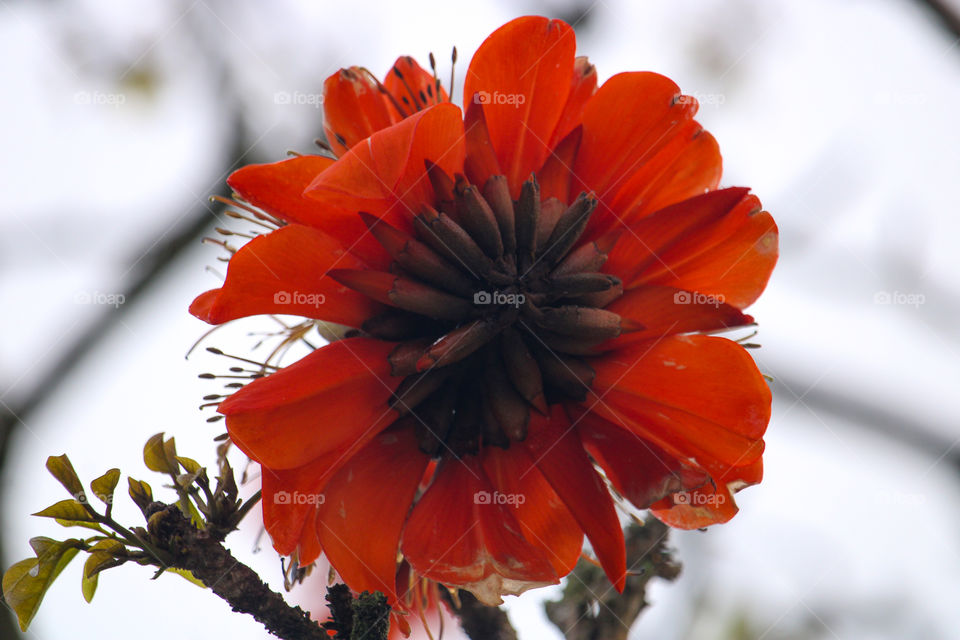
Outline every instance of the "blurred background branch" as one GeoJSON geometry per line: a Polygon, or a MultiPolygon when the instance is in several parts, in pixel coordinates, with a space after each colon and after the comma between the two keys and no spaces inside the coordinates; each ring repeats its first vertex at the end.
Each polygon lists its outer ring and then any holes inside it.
{"type": "Polygon", "coordinates": [[[651,516],[643,524],[632,523],[625,529],[628,575],[623,593],[618,593],[611,586],[603,570],[594,563],[581,559],[566,582],[561,600],[544,603],[547,617],[564,635],[565,640],[625,640],[638,617],[649,604],[646,598],[647,584],[656,577],[672,582],[680,575],[681,567],[667,547],[668,527],[651,516]]]}

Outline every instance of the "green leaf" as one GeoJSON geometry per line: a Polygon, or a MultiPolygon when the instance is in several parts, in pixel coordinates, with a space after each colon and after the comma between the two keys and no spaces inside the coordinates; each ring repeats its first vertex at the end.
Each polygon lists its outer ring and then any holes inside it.
{"type": "Polygon", "coordinates": [[[162,432],[151,437],[145,445],[143,455],[146,466],[153,471],[175,475],[179,474],[179,464],[177,460],[175,442],[174,438],[164,441],[162,432]]]}
{"type": "Polygon", "coordinates": [[[178,506],[183,513],[187,516],[195,527],[199,529],[206,529],[206,521],[195,505],[189,500],[184,498],[178,501],[178,506]]]}
{"type": "Polygon", "coordinates": [[[188,473],[192,474],[196,474],[203,468],[200,464],[194,460],[190,458],[181,456],[177,456],[177,460],[184,468],[188,473]]]}
{"type": "Polygon", "coordinates": [[[39,536],[30,539],[29,543],[38,558],[49,551],[56,548],[63,543],[43,536],[39,536]]]}
{"type": "Polygon", "coordinates": [[[51,456],[47,458],[46,466],[49,471],[68,491],[77,500],[84,500],[85,496],[83,486],[72,465],[66,454],[59,456],[51,456]]]}
{"type": "Polygon", "coordinates": [[[39,605],[42,595],[35,582],[39,571],[37,558],[30,558],[16,563],[7,570],[3,577],[2,586],[5,601],[8,605],[17,615],[21,630],[25,632],[33,618],[39,605]]]}
{"type": "Polygon", "coordinates": [[[184,490],[189,490],[191,486],[195,483],[202,470],[191,473],[186,473],[178,475],[175,480],[178,487],[184,490]]]}
{"type": "Polygon", "coordinates": [[[168,467],[174,475],[178,474],[180,470],[179,464],[177,460],[177,455],[175,442],[175,438],[171,437],[170,439],[164,442],[164,453],[168,467]]]}
{"type": "Polygon", "coordinates": [[[91,547],[91,551],[105,550],[115,554],[123,554],[126,550],[124,543],[116,539],[110,538],[101,540],[91,547]]]}
{"type": "Polygon", "coordinates": [[[128,478],[128,491],[131,498],[145,515],[147,508],[153,501],[152,487],[145,482],[136,480],[132,478],[128,478]]]}
{"type": "Polygon", "coordinates": [[[56,518],[57,523],[64,527],[81,527],[93,530],[106,535],[107,533],[99,524],[92,522],[83,522],[81,521],[56,518]]]}
{"type": "Polygon", "coordinates": [[[31,514],[35,516],[55,518],[59,520],[63,520],[85,522],[96,522],[96,518],[89,512],[85,506],[76,500],[67,499],[59,502],[39,512],[31,514]]]}
{"type": "Polygon", "coordinates": [[[3,576],[2,587],[4,598],[8,605],[17,615],[21,630],[26,631],[36,614],[46,592],[50,586],[78,552],[79,540],[73,539],[61,542],[46,538],[34,538],[30,542],[39,557],[15,563],[3,576]]]}
{"type": "Polygon", "coordinates": [[[92,551],[84,564],[83,577],[90,578],[94,577],[104,570],[118,566],[127,561],[121,558],[117,558],[108,551],[92,551]]]}
{"type": "Polygon", "coordinates": [[[170,567],[165,571],[179,575],[193,584],[205,589],[208,587],[189,570],[170,567]]]}
{"type": "Polygon", "coordinates": [[[86,574],[86,570],[82,577],[81,588],[83,597],[87,603],[91,603],[98,587],[99,573],[96,573],[89,577],[86,574]]]}
{"type": "Polygon", "coordinates": [[[89,603],[92,599],[98,586],[99,574],[106,569],[122,565],[127,559],[123,557],[127,552],[126,547],[119,541],[110,539],[100,541],[92,547],[83,569],[81,586],[84,598],[89,603]]]}
{"type": "Polygon", "coordinates": [[[112,504],[114,493],[120,477],[121,472],[116,467],[108,471],[102,476],[92,481],[90,486],[97,498],[108,505],[112,504]]]}
{"type": "Polygon", "coordinates": [[[104,570],[121,565],[126,562],[125,558],[115,556],[126,554],[126,547],[118,541],[109,539],[98,542],[92,549],[84,565],[81,588],[85,599],[88,603],[92,600],[98,586],[99,574],[104,570]]]}

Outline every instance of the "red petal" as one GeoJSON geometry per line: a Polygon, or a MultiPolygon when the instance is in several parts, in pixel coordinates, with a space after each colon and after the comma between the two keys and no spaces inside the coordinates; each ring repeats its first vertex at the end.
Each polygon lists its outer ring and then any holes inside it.
{"type": "Polygon", "coordinates": [[[297,563],[301,566],[307,566],[316,561],[323,552],[316,530],[315,525],[308,512],[308,517],[304,523],[304,527],[297,550],[297,563]]]}
{"type": "Polygon", "coordinates": [[[745,308],[754,302],[764,290],[778,258],[778,228],[770,214],[764,211],[752,215],[732,234],[706,252],[675,265],[672,274],[663,274],[660,283],[672,286],[678,286],[710,296],[734,306],[745,308]]]}
{"type": "Polygon", "coordinates": [[[652,72],[631,72],[616,75],[607,80],[588,103],[582,117],[583,137],[574,171],[586,190],[594,190],[601,199],[610,199],[642,164],[652,158],[655,151],[667,144],[673,135],[682,130],[682,125],[693,117],[697,108],[696,101],[680,100],[680,88],[668,78],[652,72]]]}
{"type": "Polygon", "coordinates": [[[261,314],[291,314],[358,327],[368,318],[384,309],[365,296],[350,290],[329,277],[326,272],[335,268],[363,268],[365,264],[345,252],[337,241],[321,231],[297,224],[291,224],[265,235],[254,238],[237,252],[230,261],[224,287],[201,294],[190,307],[191,314],[209,323],[218,324],[246,316],[261,314]]]}
{"type": "Polygon", "coordinates": [[[563,113],[571,87],[571,74],[574,68],[576,42],[573,29],[564,22],[540,17],[521,17],[499,28],[482,43],[471,62],[465,80],[464,103],[474,100],[482,101],[491,141],[514,197],[518,197],[522,183],[534,171],[541,167],[550,150],[548,145],[563,113]]]}
{"type": "Polygon", "coordinates": [[[749,465],[733,469],[718,480],[716,486],[708,484],[695,490],[671,495],[651,507],[651,513],[660,520],[673,527],[684,529],[695,529],[729,521],[739,511],[732,494],[747,486],[759,483],[762,477],[762,461],[760,459],[749,465]]]}
{"type": "Polygon", "coordinates": [[[415,570],[423,576],[449,586],[468,589],[483,602],[491,605],[500,603],[502,594],[518,594],[528,588],[558,583],[558,579],[550,563],[541,550],[525,541],[510,506],[492,501],[494,490],[477,458],[469,455],[461,459],[447,458],[441,463],[433,482],[414,508],[403,534],[402,548],[405,556],[415,570]]]}
{"type": "Polygon", "coordinates": [[[374,133],[399,121],[399,115],[390,103],[389,99],[380,91],[378,82],[368,70],[358,67],[339,70],[324,81],[324,129],[328,142],[338,156],[342,156],[347,150],[374,133]]]}
{"type": "Polygon", "coordinates": [[[495,489],[503,496],[522,496],[522,499],[515,499],[510,504],[524,536],[529,542],[543,550],[559,576],[564,576],[572,570],[580,557],[583,541],[583,533],[568,509],[537,468],[525,449],[520,446],[512,446],[505,450],[495,446],[489,446],[484,449],[483,466],[495,489]]]}
{"type": "Polygon", "coordinates": [[[449,100],[446,91],[440,86],[438,99],[436,80],[431,72],[426,71],[411,56],[400,56],[386,75],[383,84],[401,106],[405,113],[409,115],[419,110],[449,100]],[[402,75],[402,79],[397,74],[397,70],[402,75]]]}
{"type": "Polygon", "coordinates": [[[333,164],[334,160],[327,157],[312,155],[304,155],[273,163],[248,165],[232,173],[227,180],[229,186],[246,201],[274,216],[286,221],[310,225],[315,225],[322,219],[323,209],[319,204],[302,196],[304,189],[321,173],[333,164]]]}
{"type": "Polygon", "coordinates": [[[352,457],[363,449],[379,432],[368,431],[355,440],[300,467],[280,470],[262,467],[262,496],[264,524],[271,537],[275,549],[282,555],[288,555],[298,550],[300,564],[314,562],[321,552],[315,517],[320,499],[311,501],[307,498],[294,498],[294,493],[303,496],[319,496],[330,478],[342,468],[352,457]]]}
{"type": "Polygon", "coordinates": [[[759,200],[742,188],[731,188],[708,193],[665,208],[636,222],[627,233],[622,233],[603,270],[620,276],[627,290],[642,284],[670,286],[715,297],[717,301],[741,308],[746,307],[756,299],[765,287],[777,258],[777,228],[769,214],[761,211],[759,200]]]}
{"type": "Polygon", "coordinates": [[[553,149],[537,176],[541,191],[541,198],[546,199],[554,197],[564,203],[570,203],[575,195],[570,193],[573,186],[573,176],[571,172],[582,135],[582,129],[577,127],[553,149]]]}
{"type": "Polygon", "coordinates": [[[275,470],[261,466],[263,516],[265,528],[270,535],[275,549],[280,555],[289,555],[301,548],[312,548],[317,554],[301,552],[299,560],[305,563],[312,562],[319,554],[319,546],[312,517],[308,523],[308,516],[316,511],[317,504],[302,500],[293,501],[293,495],[319,495],[331,472],[333,460],[320,458],[309,464],[289,470],[275,470]]]}
{"type": "MultiPolygon", "coordinates": [[[[318,202],[336,208],[328,215],[339,216],[337,210],[349,212],[364,211],[381,217],[394,207],[388,222],[407,232],[411,229],[410,219],[423,203],[434,203],[435,195],[425,170],[425,160],[429,160],[451,175],[462,171],[464,153],[463,126],[459,109],[450,103],[444,103],[415,114],[397,124],[375,133],[364,143],[355,146],[307,187],[304,195],[318,202]]],[[[363,231],[366,235],[366,227],[356,219],[363,231]]]]}
{"type": "Polygon", "coordinates": [[[625,544],[622,531],[610,493],[588,458],[576,430],[571,427],[567,418],[559,407],[555,405],[549,418],[531,411],[528,437],[522,444],[527,448],[537,467],[569,509],[587,536],[608,577],[619,592],[625,587],[626,568],[625,544]]]}
{"type": "MultiPolygon", "coordinates": [[[[610,228],[615,229],[623,225],[630,226],[637,220],[655,211],[716,188],[721,178],[722,162],[718,145],[714,137],[693,120],[686,122],[654,155],[640,165],[609,202],[609,207],[618,214],[610,228]]],[[[597,228],[593,234],[598,235],[606,230],[597,228]]]]}
{"type": "Polygon", "coordinates": [[[390,377],[387,356],[396,344],[365,338],[352,338],[331,343],[272,375],[254,381],[220,404],[219,411],[227,416],[227,428],[234,443],[250,457],[273,469],[288,469],[301,466],[324,454],[344,446],[365,434],[381,430],[396,418],[396,412],[387,406],[387,401],[402,379],[390,377]]]}
{"type": "Polygon", "coordinates": [[[597,89],[597,74],[595,68],[584,55],[575,59],[570,89],[565,105],[549,143],[548,147],[553,148],[580,124],[586,105],[597,89]]]}
{"type": "Polygon", "coordinates": [[[747,465],[759,458],[763,450],[763,437],[770,415],[771,393],[750,355],[737,343],[721,338],[694,335],[668,337],[658,341],[649,341],[618,350],[590,361],[596,372],[592,390],[600,397],[596,402],[587,399],[588,408],[608,420],[629,429],[642,438],[656,444],[680,460],[690,460],[718,478],[732,467],[747,465]]]}
{"type": "Polygon", "coordinates": [[[707,484],[700,488],[688,491],[671,494],[651,507],[651,513],[660,520],[673,527],[686,530],[702,528],[714,524],[726,523],[737,513],[738,509],[731,494],[724,486],[707,484]]]}
{"type": "Polygon", "coordinates": [[[642,439],[635,434],[611,423],[592,413],[586,412],[576,422],[576,427],[587,450],[603,469],[617,491],[639,508],[644,509],[661,499],[676,492],[700,487],[711,479],[702,471],[685,466],[655,444],[642,439]]]}
{"type": "Polygon", "coordinates": [[[483,187],[492,175],[503,175],[496,155],[492,145],[482,105],[475,101],[468,101],[464,121],[466,153],[465,164],[465,173],[471,183],[483,187]]]}
{"type": "Polygon", "coordinates": [[[289,222],[294,222],[321,229],[340,242],[341,246],[359,257],[372,267],[386,268],[391,259],[376,241],[366,236],[366,227],[352,211],[338,210],[304,196],[304,190],[318,175],[334,164],[334,159],[317,156],[302,156],[271,164],[249,165],[233,173],[228,179],[228,184],[247,201],[269,213],[289,222]]]}
{"type": "Polygon", "coordinates": [[[323,488],[323,501],[318,510],[315,527],[327,559],[353,591],[380,591],[388,595],[392,604],[396,602],[395,584],[398,551],[402,529],[429,457],[419,451],[412,429],[391,429],[376,436],[366,447],[351,458],[323,488]]]}
{"type": "Polygon", "coordinates": [[[746,325],[753,322],[753,318],[736,308],[704,295],[671,287],[653,286],[641,286],[629,291],[606,307],[608,311],[614,312],[629,322],[624,325],[637,324],[643,329],[630,331],[600,346],[603,350],[616,347],[622,347],[642,340],[681,333],[714,331],[746,325]]]}

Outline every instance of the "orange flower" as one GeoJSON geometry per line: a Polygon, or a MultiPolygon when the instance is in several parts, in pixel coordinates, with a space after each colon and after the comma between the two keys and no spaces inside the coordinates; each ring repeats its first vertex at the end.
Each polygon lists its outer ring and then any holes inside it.
{"type": "Polygon", "coordinates": [[[761,480],[762,438],[770,416],[770,391],[751,358],[737,342],[706,334],[754,322],[741,311],[760,296],[777,258],[777,226],[746,188],[717,189],[722,163],[716,142],[693,118],[698,105],[667,78],[650,72],[621,73],[598,87],[594,67],[575,55],[574,31],[562,21],[526,16],[502,26],[481,45],[466,72],[465,113],[447,101],[434,78],[405,57],[382,85],[362,69],[343,70],[326,81],[325,126],[338,159],[310,155],[241,169],[228,182],[240,197],[288,224],[247,244],[232,257],[224,286],[198,296],[190,311],[211,324],[266,313],[295,314],[351,326],[355,331],[273,374],[253,382],[219,405],[234,443],[263,467],[264,519],[277,550],[309,563],[322,552],[352,588],[384,591],[394,602],[398,552],[423,578],[471,590],[484,602],[556,582],[573,568],[585,533],[613,585],[622,589],[626,568],[622,533],[613,498],[598,468],[620,495],[675,527],[694,528],[727,521],[737,512],[731,493],[761,480]]]}

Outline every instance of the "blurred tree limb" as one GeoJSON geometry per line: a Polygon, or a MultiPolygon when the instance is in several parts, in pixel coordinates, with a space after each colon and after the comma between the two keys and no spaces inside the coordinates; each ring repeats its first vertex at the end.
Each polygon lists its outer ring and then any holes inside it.
{"type": "Polygon", "coordinates": [[[172,558],[172,566],[189,571],[229,604],[234,611],[251,615],[276,637],[292,640],[329,640],[326,630],[310,619],[309,614],[299,608],[288,605],[281,595],[271,590],[252,569],[237,560],[218,538],[193,526],[176,505],[154,503],[148,529],[152,541],[172,558]]]}
{"type": "Polygon", "coordinates": [[[645,598],[646,588],[650,580],[658,577],[672,582],[679,575],[681,568],[665,545],[669,527],[651,516],[641,525],[632,522],[625,531],[628,574],[624,591],[621,595],[613,589],[603,570],[595,564],[581,559],[568,579],[561,600],[545,603],[547,617],[564,635],[567,640],[625,640],[634,622],[648,604],[645,598]]]}
{"type": "Polygon", "coordinates": [[[956,5],[948,0],[920,0],[920,4],[935,14],[942,26],[955,38],[960,39],[960,13],[958,13],[956,5]]]}
{"type": "MultiPolygon", "coordinates": [[[[103,339],[124,320],[161,274],[185,251],[206,233],[211,224],[212,205],[206,199],[198,201],[193,211],[184,217],[185,221],[160,238],[147,238],[130,260],[138,269],[131,269],[131,279],[122,294],[126,303],[117,309],[100,315],[68,345],[64,348],[44,379],[38,382],[28,394],[17,402],[9,404],[0,400],[0,472],[7,461],[12,437],[16,430],[27,426],[33,413],[72,376],[81,362],[100,345],[103,339]]],[[[231,169],[254,159],[249,157],[251,142],[245,123],[244,102],[239,80],[234,78],[226,59],[228,52],[214,45],[215,39],[209,38],[197,17],[204,15],[188,11],[183,22],[193,35],[195,41],[206,53],[202,60],[209,66],[209,75],[217,85],[224,120],[231,123],[227,128],[228,133],[222,140],[212,141],[223,147],[225,173],[210,176],[211,195],[230,196],[230,190],[223,180],[231,169]]],[[[0,611],[0,639],[21,637],[13,618],[5,605],[0,611]]],[[[4,557],[4,530],[0,527],[0,558],[4,557]]]]}
{"type": "Polygon", "coordinates": [[[450,592],[443,588],[439,588],[441,595],[449,606],[454,615],[459,618],[461,627],[468,637],[474,640],[517,640],[517,634],[504,610],[495,606],[488,606],[481,603],[470,592],[463,590],[457,591],[456,602],[450,592]]]}

